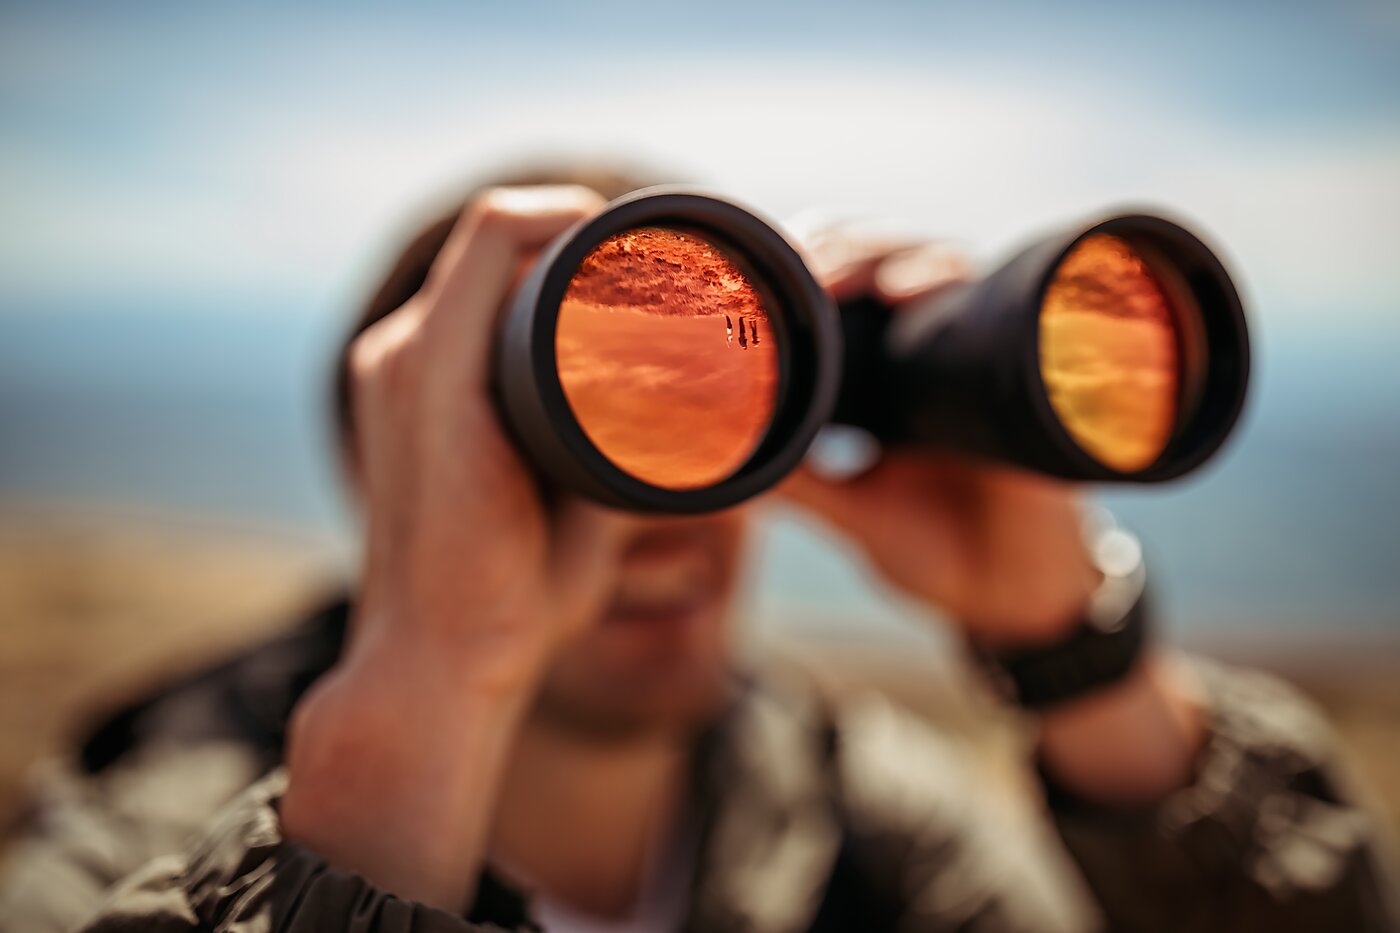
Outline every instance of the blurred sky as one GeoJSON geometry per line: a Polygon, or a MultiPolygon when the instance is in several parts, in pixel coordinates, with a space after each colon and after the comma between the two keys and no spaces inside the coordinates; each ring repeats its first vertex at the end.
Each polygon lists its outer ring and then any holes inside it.
{"type": "MultiPolygon", "coordinates": [[[[1400,494],[1393,490],[1400,435],[1400,6],[1393,1],[1295,3],[721,3],[144,4],[4,3],[0,15],[0,498],[113,498],[323,527],[340,521],[320,438],[321,376],[336,329],[401,235],[477,172],[522,157],[556,154],[620,155],[738,197],[779,218],[812,209],[952,238],[988,262],[1028,235],[1123,204],[1165,207],[1220,246],[1249,296],[1261,358],[1246,429],[1219,464],[1171,490],[1109,496],[1160,548],[1181,616],[1327,618],[1397,626],[1400,494]]],[[[793,607],[799,592],[840,614],[870,610],[870,594],[804,525],[782,525],[771,605],[793,607]],[[824,566],[830,590],[796,585],[824,566]]]]}

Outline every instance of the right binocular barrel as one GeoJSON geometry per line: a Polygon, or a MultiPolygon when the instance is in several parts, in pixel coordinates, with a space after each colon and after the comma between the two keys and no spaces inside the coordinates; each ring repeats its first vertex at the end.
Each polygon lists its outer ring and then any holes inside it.
{"type": "Polygon", "coordinates": [[[1210,457],[1228,436],[1242,409],[1249,373],[1249,343],[1241,300],[1221,262],[1197,237],[1170,221],[1147,215],[1125,215],[1036,241],[983,280],[952,286],[897,312],[867,298],[842,307],[845,359],[834,421],[865,428],[886,444],[937,445],[1072,480],[1154,482],[1180,477],[1210,457]]]}

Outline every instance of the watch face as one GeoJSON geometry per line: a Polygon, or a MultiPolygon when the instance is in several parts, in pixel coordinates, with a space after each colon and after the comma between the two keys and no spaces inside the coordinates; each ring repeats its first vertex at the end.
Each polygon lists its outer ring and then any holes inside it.
{"type": "Polygon", "coordinates": [[[1111,527],[1097,535],[1089,546],[1090,557],[1104,577],[1091,599],[1085,613],[1085,622],[1102,632],[1112,632],[1121,629],[1134,604],[1140,600],[1145,584],[1145,574],[1140,543],[1131,533],[1116,527],[1111,527]]]}

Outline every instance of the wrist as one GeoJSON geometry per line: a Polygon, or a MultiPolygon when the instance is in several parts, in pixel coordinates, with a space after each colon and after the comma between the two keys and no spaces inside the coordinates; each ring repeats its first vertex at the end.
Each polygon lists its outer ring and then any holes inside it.
{"type": "Polygon", "coordinates": [[[515,593],[503,593],[490,600],[469,600],[453,594],[435,594],[425,586],[408,587],[370,584],[363,588],[355,609],[350,638],[342,665],[348,675],[380,689],[393,689],[393,678],[449,687],[465,702],[532,692],[554,651],[554,633],[537,601],[520,586],[515,593]]]}
{"type": "Polygon", "coordinates": [[[469,675],[459,678],[443,668],[416,663],[416,657],[401,653],[394,656],[380,654],[344,661],[317,682],[295,708],[289,728],[287,762],[292,798],[303,788],[327,781],[348,787],[344,780],[352,773],[366,778],[358,790],[374,790],[374,776],[409,776],[428,764],[441,771],[471,768],[468,744],[459,740],[460,732],[491,733],[513,730],[528,708],[532,693],[523,689],[504,690],[469,675]]]}
{"type": "Polygon", "coordinates": [[[1040,580],[1022,581],[1014,605],[999,607],[995,616],[963,618],[963,623],[975,648],[994,653],[1034,648],[1057,642],[1072,633],[1081,622],[1104,578],[1083,545],[1076,541],[1070,554],[1040,580]]]}
{"type": "Polygon", "coordinates": [[[288,738],[288,782],[280,813],[285,836],[313,849],[337,867],[356,872],[397,896],[460,912],[470,902],[500,777],[511,744],[530,705],[531,691],[483,688],[477,679],[458,680],[445,667],[422,664],[418,654],[399,651],[365,655],[341,665],[316,684],[295,711],[288,738]]]}
{"type": "Polygon", "coordinates": [[[1097,558],[1098,525],[1076,502],[1056,511],[1056,520],[1035,523],[1033,528],[1007,546],[1016,548],[1019,556],[999,578],[978,588],[984,598],[973,602],[961,616],[965,627],[978,647],[990,651],[1032,648],[1057,642],[1075,630],[1104,580],[1104,572],[1097,558]]]}
{"type": "Polygon", "coordinates": [[[1146,595],[1146,574],[1136,538],[1115,526],[1101,523],[1088,546],[1098,581],[1062,633],[1053,638],[1018,642],[972,643],[973,653],[1003,696],[1023,706],[1039,709],[1052,708],[1092,693],[1111,688],[1133,674],[1148,644],[1150,624],[1146,595]]]}

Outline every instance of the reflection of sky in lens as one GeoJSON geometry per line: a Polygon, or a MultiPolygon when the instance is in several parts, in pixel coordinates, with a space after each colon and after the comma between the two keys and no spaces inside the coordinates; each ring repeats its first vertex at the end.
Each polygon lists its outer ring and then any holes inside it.
{"type": "MultiPolygon", "coordinates": [[[[1243,434],[1205,474],[1161,490],[1114,493],[1114,501],[1145,532],[1167,603],[1190,625],[1209,617],[1394,618],[1400,499],[1390,468],[1400,460],[1400,316],[1400,13],[1393,2],[1227,4],[1202,1],[1106,8],[1091,2],[805,4],[799,18],[789,5],[720,0],[696,18],[685,7],[650,3],[357,6],[316,3],[239,5],[53,3],[0,5],[0,490],[0,496],[89,494],[326,525],[337,512],[320,446],[324,364],[339,323],[378,272],[388,246],[475,172],[521,153],[623,153],[744,199],[780,217],[812,206],[952,236],[987,260],[1034,232],[1115,204],[1166,205],[1222,247],[1254,310],[1258,372],[1243,434]]],[[[771,604],[814,603],[873,616],[851,569],[804,536],[774,556],[771,604]]]]}

